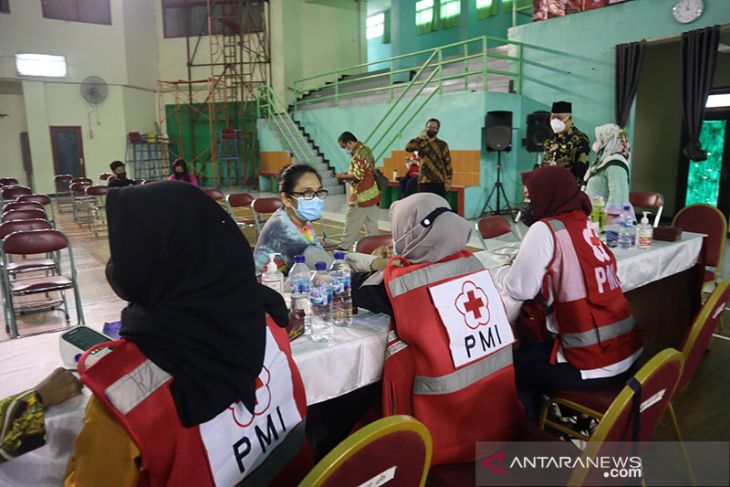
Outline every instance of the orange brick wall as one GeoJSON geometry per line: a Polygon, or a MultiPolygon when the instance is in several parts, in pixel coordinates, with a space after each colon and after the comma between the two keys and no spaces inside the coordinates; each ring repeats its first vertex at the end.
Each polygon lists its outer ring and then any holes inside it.
{"type": "MultiPolygon", "coordinates": [[[[480,150],[450,150],[453,170],[453,184],[463,186],[478,186],[480,183],[480,150]]],[[[404,176],[406,172],[405,164],[405,160],[409,155],[408,151],[396,150],[391,153],[391,156],[383,159],[384,163],[382,169],[383,174],[390,179],[395,168],[398,172],[399,176],[404,176]]]]}

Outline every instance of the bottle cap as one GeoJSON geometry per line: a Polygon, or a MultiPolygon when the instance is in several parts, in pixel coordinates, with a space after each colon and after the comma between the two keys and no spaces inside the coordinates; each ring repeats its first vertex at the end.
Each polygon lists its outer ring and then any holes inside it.
{"type": "Polygon", "coordinates": [[[628,205],[626,205],[623,207],[624,211],[630,211],[631,209],[632,208],[628,205]]]}
{"type": "Polygon", "coordinates": [[[267,274],[269,272],[277,272],[278,270],[278,266],[275,261],[276,255],[279,255],[275,253],[271,253],[273,254],[269,254],[270,261],[267,265],[266,270],[267,274]]]}
{"type": "Polygon", "coordinates": [[[643,216],[641,220],[641,223],[644,224],[649,224],[648,213],[651,213],[647,211],[643,211],[643,216]]]}
{"type": "Polygon", "coordinates": [[[315,270],[318,271],[323,271],[327,269],[327,266],[325,262],[317,262],[315,265],[315,270]]]}
{"type": "Polygon", "coordinates": [[[337,260],[344,260],[346,255],[344,251],[335,251],[334,254],[334,258],[337,260]]]}
{"type": "Polygon", "coordinates": [[[303,255],[296,255],[294,258],[294,262],[297,263],[304,263],[305,261],[305,256],[303,255]]]}

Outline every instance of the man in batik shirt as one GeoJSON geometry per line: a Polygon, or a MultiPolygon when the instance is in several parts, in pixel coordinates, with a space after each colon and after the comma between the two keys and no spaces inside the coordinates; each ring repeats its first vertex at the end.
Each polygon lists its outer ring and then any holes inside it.
{"type": "Polygon", "coordinates": [[[582,182],[589,163],[590,149],[589,137],[574,126],[572,118],[572,106],[570,102],[560,101],[553,103],[550,123],[554,134],[544,142],[544,156],[542,166],[557,165],[568,168],[575,176],[578,182],[582,182]]]}
{"type": "Polygon", "coordinates": [[[438,119],[430,119],[427,123],[425,129],[420,136],[409,141],[405,150],[411,153],[417,151],[420,159],[419,192],[430,192],[445,197],[446,187],[451,185],[453,173],[449,148],[446,142],[436,137],[441,127],[438,119]]]}
{"type": "Polygon", "coordinates": [[[350,132],[343,132],[338,139],[339,146],[351,156],[348,172],[341,173],[336,176],[339,181],[348,181],[351,186],[343,238],[337,248],[350,251],[361,230],[365,226],[366,235],[377,235],[378,231],[377,224],[377,211],[381,196],[377,184],[375,176],[375,161],[371,150],[361,142],[350,132]]]}

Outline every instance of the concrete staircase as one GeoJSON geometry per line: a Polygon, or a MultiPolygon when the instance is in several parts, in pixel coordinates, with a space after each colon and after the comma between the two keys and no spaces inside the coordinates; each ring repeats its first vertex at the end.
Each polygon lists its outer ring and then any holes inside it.
{"type": "Polygon", "coordinates": [[[345,190],[344,184],[337,181],[335,169],[325,157],[310,135],[306,132],[299,122],[295,121],[287,114],[278,114],[273,124],[270,120],[270,126],[283,147],[291,154],[293,163],[307,163],[316,169],[322,179],[322,185],[331,195],[344,194],[345,190]]]}

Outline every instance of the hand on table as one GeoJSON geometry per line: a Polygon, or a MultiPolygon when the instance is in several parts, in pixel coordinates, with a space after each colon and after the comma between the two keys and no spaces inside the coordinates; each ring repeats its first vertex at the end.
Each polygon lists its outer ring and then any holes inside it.
{"type": "Polygon", "coordinates": [[[41,398],[44,405],[48,407],[61,403],[81,393],[82,386],[81,382],[69,371],[63,368],[59,367],[34,388],[36,392],[41,398]]]}

